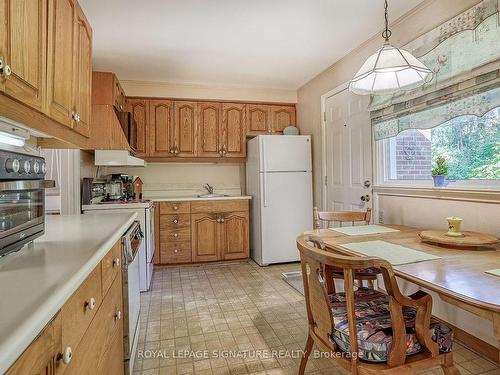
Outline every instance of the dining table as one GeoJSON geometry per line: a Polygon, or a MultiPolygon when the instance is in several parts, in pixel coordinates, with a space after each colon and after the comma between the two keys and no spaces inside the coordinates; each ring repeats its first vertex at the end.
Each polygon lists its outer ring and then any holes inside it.
{"type": "Polygon", "coordinates": [[[472,249],[466,249],[452,246],[442,247],[436,244],[424,243],[418,235],[423,229],[401,225],[381,225],[387,228],[395,229],[396,231],[385,233],[362,235],[350,235],[339,232],[335,228],[311,230],[304,233],[320,236],[326,245],[326,250],[345,255],[356,256],[367,256],[346,247],[358,242],[381,241],[440,257],[429,260],[406,264],[393,265],[392,267],[396,276],[435,293],[445,302],[449,303],[492,322],[495,336],[497,342],[496,353],[488,355],[498,363],[500,359],[500,298],[500,278],[485,271],[500,269],[500,245],[496,244],[472,249]]]}

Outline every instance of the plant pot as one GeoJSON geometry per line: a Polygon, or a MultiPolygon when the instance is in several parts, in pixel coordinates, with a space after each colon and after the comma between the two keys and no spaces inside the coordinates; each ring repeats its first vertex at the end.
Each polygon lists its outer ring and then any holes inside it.
{"type": "Polygon", "coordinates": [[[434,186],[439,188],[446,187],[447,184],[446,175],[433,175],[434,186]]]}

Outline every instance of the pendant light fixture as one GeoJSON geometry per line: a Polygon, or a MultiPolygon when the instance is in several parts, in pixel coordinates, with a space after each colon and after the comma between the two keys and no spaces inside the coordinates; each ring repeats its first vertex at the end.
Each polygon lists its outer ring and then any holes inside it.
{"type": "Polygon", "coordinates": [[[385,0],[384,6],[385,10],[385,29],[382,34],[385,40],[384,45],[374,54],[367,59],[355,76],[349,83],[349,90],[357,94],[364,95],[374,94],[379,95],[393,94],[405,90],[410,90],[418,87],[428,82],[432,79],[432,71],[411,54],[407,51],[393,46],[389,44],[389,39],[392,34],[388,26],[388,2],[385,0]]]}

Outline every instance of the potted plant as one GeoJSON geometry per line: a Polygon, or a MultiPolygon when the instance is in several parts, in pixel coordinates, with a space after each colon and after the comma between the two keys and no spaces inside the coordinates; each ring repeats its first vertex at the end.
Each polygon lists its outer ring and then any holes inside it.
{"type": "Polygon", "coordinates": [[[448,166],[446,161],[444,157],[440,156],[436,159],[436,165],[434,169],[432,171],[432,175],[435,187],[445,187],[447,184],[446,178],[448,174],[448,166]]]}

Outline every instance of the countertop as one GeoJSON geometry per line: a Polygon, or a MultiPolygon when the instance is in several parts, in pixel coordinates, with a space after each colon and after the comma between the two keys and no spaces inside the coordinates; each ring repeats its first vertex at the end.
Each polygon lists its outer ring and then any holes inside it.
{"type": "Polygon", "coordinates": [[[147,199],[157,202],[164,202],[173,201],[177,202],[182,201],[204,201],[227,200],[249,200],[253,198],[250,196],[228,196],[209,198],[201,198],[197,196],[180,196],[174,197],[150,196],[146,196],[146,200],[147,199]]]}
{"type": "Polygon", "coordinates": [[[19,251],[0,258],[0,374],[4,373],[24,351],[119,239],[133,222],[137,214],[125,213],[123,214],[110,214],[105,219],[103,214],[70,215],[66,216],[47,216],[45,234],[34,241],[33,247],[25,247],[19,251]]]}

